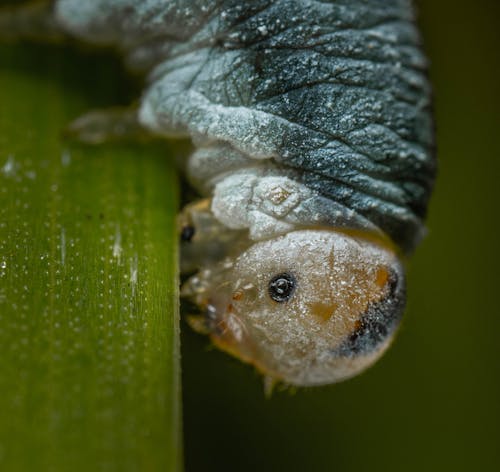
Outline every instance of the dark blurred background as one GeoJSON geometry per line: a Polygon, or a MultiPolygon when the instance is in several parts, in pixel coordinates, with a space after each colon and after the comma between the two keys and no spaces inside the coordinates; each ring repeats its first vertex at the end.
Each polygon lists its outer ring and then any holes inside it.
{"type": "Polygon", "coordinates": [[[422,0],[418,2],[420,22],[426,49],[431,61],[431,77],[435,90],[439,174],[428,217],[429,235],[408,264],[409,303],[402,328],[392,348],[376,366],[358,378],[330,387],[275,393],[270,400],[265,399],[261,382],[253,370],[208,347],[206,339],[193,334],[184,323],[182,340],[185,459],[186,471],[345,471],[500,470],[500,346],[499,274],[500,260],[496,246],[500,181],[500,3],[495,0],[422,0]]]}

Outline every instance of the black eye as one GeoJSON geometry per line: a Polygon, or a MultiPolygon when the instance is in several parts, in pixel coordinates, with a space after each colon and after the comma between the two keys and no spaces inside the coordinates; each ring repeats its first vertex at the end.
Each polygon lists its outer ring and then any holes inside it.
{"type": "Polygon", "coordinates": [[[195,229],[193,226],[187,225],[182,228],[181,233],[181,240],[186,242],[190,242],[192,239],[195,233],[195,229]]]}
{"type": "Polygon", "coordinates": [[[291,274],[287,273],[282,273],[273,277],[270,281],[268,285],[268,291],[271,298],[275,301],[281,303],[287,301],[292,295],[295,289],[296,285],[296,281],[295,277],[291,274]]]}

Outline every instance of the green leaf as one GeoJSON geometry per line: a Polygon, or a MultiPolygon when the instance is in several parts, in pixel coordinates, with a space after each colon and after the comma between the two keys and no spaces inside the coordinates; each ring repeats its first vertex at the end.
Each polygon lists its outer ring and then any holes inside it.
{"type": "Polygon", "coordinates": [[[4,46],[0,50],[0,263],[0,470],[69,471],[174,471],[181,468],[177,253],[175,218],[178,202],[176,177],[166,144],[137,145],[125,144],[92,148],[66,144],[59,136],[68,122],[91,107],[111,105],[123,96],[128,87],[114,60],[106,56],[78,55],[73,49],[4,46]]]}

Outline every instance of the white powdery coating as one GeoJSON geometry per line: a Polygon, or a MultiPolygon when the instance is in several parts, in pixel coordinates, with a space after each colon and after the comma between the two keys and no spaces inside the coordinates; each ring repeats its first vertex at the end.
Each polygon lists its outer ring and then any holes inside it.
{"type": "MultiPolygon", "coordinates": [[[[168,76],[166,83],[157,83],[147,92],[142,102],[139,118],[142,124],[147,128],[157,133],[167,136],[191,136],[196,145],[206,144],[216,141],[229,143],[236,149],[256,159],[269,159],[278,155],[283,134],[287,130],[284,121],[267,113],[245,107],[229,107],[212,103],[200,93],[192,90],[179,91],[170,81],[172,77],[168,76]]],[[[186,78],[191,75],[186,71],[186,78]]]]}
{"type": "Polygon", "coordinates": [[[246,170],[228,175],[219,182],[215,187],[212,205],[212,210],[217,219],[226,226],[233,229],[249,229],[249,235],[251,240],[260,240],[291,231],[295,226],[284,219],[305,200],[312,196],[312,192],[305,186],[287,177],[281,176],[265,176],[265,170],[257,168],[251,168],[246,170]]]}

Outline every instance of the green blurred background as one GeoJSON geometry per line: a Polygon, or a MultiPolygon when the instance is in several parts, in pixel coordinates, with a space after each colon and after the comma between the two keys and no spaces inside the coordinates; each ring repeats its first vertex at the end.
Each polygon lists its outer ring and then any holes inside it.
{"type": "Polygon", "coordinates": [[[408,265],[409,304],[402,329],[392,349],[374,368],[358,378],[330,387],[274,394],[270,401],[264,398],[261,382],[252,370],[207,347],[207,342],[182,325],[185,455],[186,471],[345,471],[500,470],[500,377],[499,358],[500,312],[497,298],[500,261],[496,244],[499,213],[500,138],[500,5],[498,1],[423,0],[418,3],[425,46],[431,61],[431,77],[435,90],[439,173],[428,219],[429,234],[408,265]]]}

